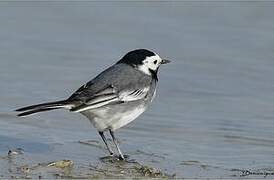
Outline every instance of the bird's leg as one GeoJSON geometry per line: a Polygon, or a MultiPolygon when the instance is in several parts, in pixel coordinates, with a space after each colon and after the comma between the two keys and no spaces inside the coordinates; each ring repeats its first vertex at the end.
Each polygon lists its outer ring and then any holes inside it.
{"type": "Polygon", "coordinates": [[[109,152],[112,157],[114,153],[113,152],[109,146],[108,145],[106,139],[104,135],[104,132],[103,131],[99,131],[98,130],[99,134],[103,140],[103,142],[104,142],[106,146],[108,151],[109,151],[109,152]]]}
{"type": "Polygon", "coordinates": [[[119,158],[120,160],[124,160],[125,159],[124,156],[121,151],[118,145],[117,139],[115,138],[114,133],[110,128],[109,130],[110,134],[116,147],[119,154],[119,158]]]}

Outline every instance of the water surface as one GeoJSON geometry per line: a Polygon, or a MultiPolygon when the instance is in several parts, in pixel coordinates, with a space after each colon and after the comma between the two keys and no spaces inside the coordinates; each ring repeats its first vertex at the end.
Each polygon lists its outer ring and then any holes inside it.
{"type": "MultiPolygon", "coordinates": [[[[274,120],[274,85],[273,81],[274,73],[274,36],[274,3],[214,2],[203,3],[157,2],[122,2],[118,3],[110,2],[37,2],[0,2],[0,117],[0,154],[4,157],[10,148],[24,148],[23,162],[32,164],[63,159],[72,159],[76,168],[84,167],[90,164],[103,165],[99,158],[106,155],[97,132],[83,116],[63,111],[56,111],[18,119],[12,111],[21,106],[66,98],[79,87],[116,61],[128,51],[137,48],[147,48],[153,50],[163,57],[172,60],[172,64],[161,68],[159,76],[160,80],[156,98],[149,110],[128,126],[118,131],[117,135],[121,142],[121,149],[132,158],[139,162],[159,169],[170,174],[176,173],[176,177],[240,177],[240,170],[272,169],[274,162],[274,120]],[[94,140],[98,146],[86,146],[78,141],[94,140]]],[[[9,163],[3,160],[0,164],[2,177],[8,177],[13,173],[7,167],[9,163]]]]}

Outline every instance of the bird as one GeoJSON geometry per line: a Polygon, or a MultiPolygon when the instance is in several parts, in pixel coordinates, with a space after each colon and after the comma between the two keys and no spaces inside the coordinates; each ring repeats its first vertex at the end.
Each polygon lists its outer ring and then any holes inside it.
{"type": "Polygon", "coordinates": [[[118,142],[114,134],[115,131],[133,121],[147,109],[155,97],[158,80],[158,70],[161,65],[169,63],[171,60],[163,59],[157,54],[148,49],[136,49],[127,53],[117,62],[102,72],[93,79],[82,86],[68,98],[64,100],[56,101],[33,105],[14,110],[18,112],[17,116],[22,117],[41,112],[59,109],[65,109],[74,112],[80,113],[89,119],[89,120],[97,130],[111,157],[115,155],[109,145],[104,134],[105,132],[109,132],[112,140],[116,148],[116,152],[119,160],[125,160],[125,157],[119,147],[118,142]]]}

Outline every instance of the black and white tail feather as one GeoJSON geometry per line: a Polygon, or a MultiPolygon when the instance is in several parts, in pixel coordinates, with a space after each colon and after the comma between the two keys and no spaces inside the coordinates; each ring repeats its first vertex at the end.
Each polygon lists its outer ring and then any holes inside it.
{"type": "Polygon", "coordinates": [[[45,103],[34,105],[29,106],[18,109],[15,111],[21,112],[23,113],[20,113],[16,116],[25,116],[40,112],[53,110],[58,109],[64,108],[65,109],[69,109],[73,107],[74,106],[73,103],[67,100],[61,100],[63,101],[58,101],[45,103]]]}

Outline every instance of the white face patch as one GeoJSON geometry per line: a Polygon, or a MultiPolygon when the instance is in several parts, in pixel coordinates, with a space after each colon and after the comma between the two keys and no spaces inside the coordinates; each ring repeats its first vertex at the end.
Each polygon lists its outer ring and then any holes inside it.
{"type": "Polygon", "coordinates": [[[143,64],[138,66],[138,69],[146,74],[151,75],[151,72],[148,70],[150,69],[154,71],[158,69],[157,68],[161,65],[162,60],[159,56],[159,55],[156,54],[156,55],[148,57],[143,61],[143,64]]]}

